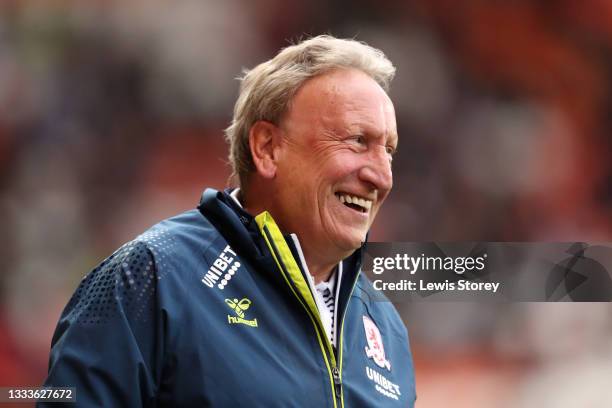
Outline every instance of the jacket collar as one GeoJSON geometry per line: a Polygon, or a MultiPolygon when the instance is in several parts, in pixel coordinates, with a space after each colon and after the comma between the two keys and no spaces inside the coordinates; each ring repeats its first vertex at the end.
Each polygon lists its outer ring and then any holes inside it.
{"type": "MultiPolygon", "coordinates": [[[[233,189],[227,189],[223,192],[212,189],[206,189],[203,193],[198,207],[199,211],[214,225],[232,247],[238,250],[241,256],[248,259],[256,264],[262,264],[263,270],[272,271],[276,269],[273,258],[253,216],[243,209],[230,195],[233,189]]],[[[339,297],[339,313],[342,313],[347,303],[360,270],[362,254],[365,247],[365,242],[363,246],[342,261],[343,276],[338,293],[339,297]]],[[[293,240],[288,234],[283,236],[303,274],[306,273],[299,258],[298,251],[293,240]]]]}

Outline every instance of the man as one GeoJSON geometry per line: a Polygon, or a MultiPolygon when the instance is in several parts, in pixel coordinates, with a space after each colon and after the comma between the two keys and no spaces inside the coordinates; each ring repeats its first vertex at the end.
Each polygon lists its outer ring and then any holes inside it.
{"type": "Polygon", "coordinates": [[[392,186],[391,159],[398,143],[394,109],[386,91],[396,70],[381,52],[356,41],[319,36],[282,50],[277,56],[244,74],[232,124],[225,133],[230,144],[230,161],[239,187],[222,192],[206,190],[197,209],[162,222],[121,248],[85,277],[62,315],[53,340],[47,385],[75,387],[79,406],[128,406],[387,407],[413,406],[415,397],[413,368],[406,329],[390,302],[373,302],[371,285],[360,272],[362,244],[375,217],[392,186]]]}

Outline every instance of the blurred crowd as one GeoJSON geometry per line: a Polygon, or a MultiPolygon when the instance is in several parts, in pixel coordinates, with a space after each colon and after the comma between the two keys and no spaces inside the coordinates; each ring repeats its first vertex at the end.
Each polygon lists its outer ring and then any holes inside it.
{"type": "MultiPolygon", "coordinates": [[[[45,375],[51,336],[60,312],[82,276],[117,247],[160,219],[194,207],[204,187],[225,188],[229,171],[222,131],[230,121],[241,71],[273,56],[280,48],[300,38],[323,33],[355,38],[382,49],[398,67],[391,93],[397,113],[400,142],[393,169],[395,185],[370,237],[377,241],[612,241],[612,3],[606,0],[571,1],[421,0],[354,1],[208,0],[163,1],[159,0],[7,0],[0,2],[0,226],[0,382],[2,386],[39,384],[45,375]]],[[[612,406],[612,392],[606,384],[612,376],[612,307],[608,304],[499,304],[402,303],[397,305],[410,331],[416,364],[418,407],[537,407],[612,406]]]]}

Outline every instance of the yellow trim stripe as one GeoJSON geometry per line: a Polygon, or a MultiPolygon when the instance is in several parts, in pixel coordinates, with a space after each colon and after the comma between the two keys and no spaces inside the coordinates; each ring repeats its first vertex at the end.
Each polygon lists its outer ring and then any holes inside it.
{"type": "MultiPolygon", "coordinates": [[[[280,230],[269,213],[265,211],[255,218],[261,233],[264,238],[283,277],[293,293],[307,312],[315,329],[317,335],[317,339],[322,352],[328,373],[333,397],[334,408],[337,408],[336,399],[335,386],[331,369],[328,359],[328,355],[331,360],[333,366],[337,366],[332,346],[327,336],[321,336],[321,332],[322,325],[319,313],[307,283],[304,279],[298,266],[280,230]],[[290,277],[302,297],[297,294],[289,279],[290,277]],[[277,250],[281,260],[277,257],[277,250]],[[329,354],[325,352],[326,347],[329,354]],[[302,300],[306,300],[306,305],[302,300]],[[273,242],[269,242],[271,238],[273,242]],[[289,273],[289,277],[285,275],[289,273]]],[[[343,397],[341,394],[340,398],[343,406],[343,397]]]]}

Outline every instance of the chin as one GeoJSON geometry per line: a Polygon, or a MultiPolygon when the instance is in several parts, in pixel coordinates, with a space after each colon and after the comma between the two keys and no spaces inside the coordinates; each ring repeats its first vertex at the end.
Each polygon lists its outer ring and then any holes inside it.
{"type": "Polygon", "coordinates": [[[353,251],[361,247],[362,244],[365,240],[366,234],[356,234],[349,237],[343,237],[338,239],[337,241],[342,249],[348,251],[353,251]]]}

